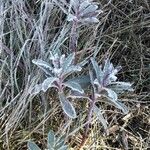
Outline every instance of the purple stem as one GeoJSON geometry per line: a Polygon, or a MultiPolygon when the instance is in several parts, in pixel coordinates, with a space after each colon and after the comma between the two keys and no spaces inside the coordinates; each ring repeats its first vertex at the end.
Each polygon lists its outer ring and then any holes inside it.
{"type": "Polygon", "coordinates": [[[91,122],[93,110],[94,105],[96,100],[94,94],[93,95],[91,99],[92,101],[91,100],[90,105],[88,111],[87,122],[86,120],[87,123],[85,127],[85,131],[83,136],[82,141],[80,145],[79,150],[83,147],[88,137],[89,127],[91,122]]]}
{"type": "Polygon", "coordinates": [[[72,26],[70,37],[70,41],[69,48],[71,51],[76,53],[77,47],[77,28],[78,24],[76,20],[74,20],[72,26]]]}

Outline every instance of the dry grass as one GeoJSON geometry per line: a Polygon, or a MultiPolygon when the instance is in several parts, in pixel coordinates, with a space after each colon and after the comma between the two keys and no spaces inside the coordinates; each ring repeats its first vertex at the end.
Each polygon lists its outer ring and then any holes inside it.
{"type": "MultiPolygon", "coordinates": [[[[66,141],[72,149],[76,150],[80,144],[83,130],[85,122],[87,106],[86,102],[74,102],[78,115],[77,120],[67,120],[64,116],[54,90],[45,94],[42,93],[35,97],[30,95],[29,91],[34,85],[42,80],[44,76],[32,63],[32,59],[37,58],[47,59],[50,51],[56,51],[60,48],[64,53],[69,53],[68,45],[70,28],[66,21],[66,17],[61,8],[57,6],[50,0],[36,0],[32,1],[28,0],[1,0],[0,3],[0,128],[0,150],[19,150],[27,149],[27,140],[32,138],[40,147],[45,147],[47,134],[50,128],[58,134],[66,134],[66,141]]],[[[104,12],[99,18],[101,20],[99,24],[81,28],[78,48],[81,52],[78,58],[78,62],[90,56],[97,54],[97,58],[100,62],[106,53],[110,55],[114,63],[123,66],[123,71],[120,75],[120,79],[134,83],[135,93],[125,93],[119,97],[123,100],[130,109],[129,115],[124,116],[112,107],[103,105],[111,134],[109,136],[105,136],[102,128],[98,121],[96,121],[94,117],[90,128],[91,130],[90,135],[85,146],[86,150],[93,149],[101,150],[126,149],[145,150],[150,148],[150,113],[149,109],[150,89],[150,4],[148,0],[113,0],[108,3],[104,0],[97,0],[104,12]]]]}

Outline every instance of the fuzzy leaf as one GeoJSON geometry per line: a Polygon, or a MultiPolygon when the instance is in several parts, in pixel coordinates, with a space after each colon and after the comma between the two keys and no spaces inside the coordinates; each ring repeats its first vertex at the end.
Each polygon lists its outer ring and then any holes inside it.
{"type": "Polygon", "coordinates": [[[66,145],[64,145],[57,150],[68,150],[68,146],[66,145]]]}
{"type": "Polygon", "coordinates": [[[88,17],[90,18],[85,18],[80,20],[80,22],[87,23],[98,23],[100,21],[95,17],[88,17]]]}
{"type": "Polygon", "coordinates": [[[68,68],[64,73],[65,77],[66,77],[72,73],[81,71],[83,69],[78,65],[72,65],[69,67],[68,68]]]}
{"type": "Polygon", "coordinates": [[[27,145],[29,150],[41,150],[34,142],[28,141],[28,144],[27,145]]]}
{"type": "Polygon", "coordinates": [[[75,110],[73,106],[66,98],[64,94],[65,93],[59,93],[59,97],[62,107],[62,108],[64,111],[69,117],[73,119],[77,117],[76,114],[75,110]]]}
{"type": "Polygon", "coordinates": [[[121,93],[125,91],[134,91],[132,87],[131,88],[132,84],[128,82],[112,82],[108,87],[117,92],[117,93],[121,93]]]}
{"type": "Polygon", "coordinates": [[[42,84],[36,84],[33,89],[34,90],[31,90],[30,94],[35,95],[41,92],[39,91],[42,91],[42,84]]]}
{"type": "Polygon", "coordinates": [[[80,84],[77,83],[72,81],[68,81],[64,83],[64,85],[70,88],[74,91],[81,92],[79,93],[84,93],[83,89],[81,88],[80,84]]]}
{"type": "Polygon", "coordinates": [[[85,10],[90,4],[88,1],[84,1],[84,2],[80,4],[79,11],[81,12],[85,10]]]}
{"type": "Polygon", "coordinates": [[[47,140],[48,149],[53,149],[53,148],[55,144],[55,136],[53,131],[49,131],[48,136],[48,142],[47,140]]]}
{"type": "Polygon", "coordinates": [[[71,14],[70,13],[67,17],[67,21],[70,21],[77,20],[77,17],[71,14]]]}
{"type": "Polygon", "coordinates": [[[72,63],[74,60],[75,54],[73,53],[71,53],[64,61],[62,64],[63,73],[65,73],[65,72],[72,63]]]}
{"type": "Polygon", "coordinates": [[[50,77],[46,79],[45,79],[43,83],[42,84],[42,89],[45,93],[48,89],[48,88],[52,87],[53,82],[58,79],[55,77],[50,77]]]}
{"type": "Polygon", "coordinates": [[[116,93],[112,90],[107,88],[104,88],[104,90],[106,90],[109,98],[113,100],[113,101],[117,101],[118,97],[116,93]]]}
{"type": "Polygon", "coordinates": [[[88,96],[87,97],[84,93],[80,93],[76,91],[70,91],[70,93],[68,93],[67,98],[80,99],[84,99],[82,98],[86,99],[85,98],[90,100],[88,96]]]}
{"type": "Polygon", "coordinates": [[[113,91],[110,89],[106,89],[105,87],[105,89],[107,92],[107,94],[103,94],[101,95],[107,98],[104,100],[102,99],[99,101],[104,102],[105,102],[114,106],[117,108],[122,110],[124,114],[127,114],[128,112],[128,108],[122,103],[118,101],[117,94],[113,91]]]}
{"type": "Polygon", "coordinates": [[[31,61],[35,64],[45,72],[48,74],[52,74],[49,72],[53,69],[51,65],[48,63],[40,59],[34,59],[31,61]]]}
{"type": "Polygon", "coordinates": [[[88,75],[82,75],[84,76],[77,77],[73,79],[71,79],[69,80],[77,83],[80,84],[81,87],[84,88],[88,88],[88,87],[90,84],[90,76],[88,75]]]}
{"type": "Polygon", "coordinates": [[[96,11],[98,8],[98,6],[96,5],[90,4],[85,10],[84,8],[84,12],[83,10],[80,15],[83,16],[92,12],[96,11]]]}
{"type": "Polygon", "coordinates": [[[103,73],[100,67],[99,67],[97,62],[96,62],[94,58],[91,58],[91,61],[96,74],[96,78],[97,78],[99,83],[101,83],[103,77],[103,73]]]}
{"type": "Polygon", "coordinates": [[[101,109],[99,108],[95,105],[94,106],[94,112],[99,120],[102,124],[105,130],[107,129],[107,123],[103,116],[101,112],[101,109]]]}

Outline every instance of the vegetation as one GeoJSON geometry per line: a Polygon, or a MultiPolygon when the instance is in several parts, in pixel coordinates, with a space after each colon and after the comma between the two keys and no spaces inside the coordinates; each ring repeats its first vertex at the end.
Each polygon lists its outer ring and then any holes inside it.
{"type": "Polygon", "coordinates": [[[150,5],[147,0],[143,1],[133,0],[114,1],[96,0],[37,0],[33,1],[25,0],[1,0],[0,11],[0,106],[0,149],[17,150],[22,150],[26,149],[33,150],[43,149],[62,150],[70,149],[74,150],[83,149],[96,149],[101,150],[112,149],[137,149],[146,150],[149,146],[149,138],[150,120],[149,116],[150,80],[150,16],[150,5]]]}

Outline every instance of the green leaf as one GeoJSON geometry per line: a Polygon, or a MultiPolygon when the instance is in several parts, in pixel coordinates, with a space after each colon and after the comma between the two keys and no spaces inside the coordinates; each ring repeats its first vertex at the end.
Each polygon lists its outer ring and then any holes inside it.
{"type": "Polygon", "coordinates": [[[74,59],[75,55],[74,53],[71,53],[64,61],[62,65],[63,73],[64,75],[65,73],[68,68],[72,63],[74,59]]]}
{"type": "Polygon", "coordinates": [[[113,101],[117,101],[118,97],[116,93],[112,90],[107,88],[104,88],[104,90],[106,90],[109,98],[113,100],[113,101]]]}
{"type": "Polygon", "coordinates": [[[68,146],[66,145],[64,145],[57,150],[68,150],[68,146]]]}
{"type": "Polygon", "coordinates": [[[108,93],[104,95],[104,94],[102,95],[108,99],[104,100],[104,102],[106,102],[116,107],[117,107],[117,108],[122,110],[124,114],[127,114],[128,113],[128,109],[125,105],[118,101],[118,98],[116,93],[110,89],[106,88],[104,90],[108,93]]]}
{"type": "Polygon", "coordinates": [[[75,82],[79,84],[81,84],[79,85],[83,88],[88,88],[88,87],[90,84],[90,76],[88,75],[85,75],[78,77],[68,80],[74,82],[75,82]]]}
{"type": "Polygon", "coordinates": [[[36,84],[30,92],[31,95],[36,95],[40,93],[41,90],[42,92],[42,84],[36,84]]]}
{"type": "Polygon", "coordinates": [[[81,92],[79,93],[84,93],[83,89],[81,88],[80,84],[77,83],[72,81],[68,81],[62,84],[64,84],[64,85],[70,88],[74,91],[81,92]]]}
{"type": "Polygon", "coordinates": [[[27,145],[29,150],[41,150],[34,142],[28,141],[28,144],[27,145]]]}
{"type": "Polygon", "coordinates": [[[50,77],[46,79],[45,79],[42,84],[42,89],[45,93],[48,89],[48,88],[52,87],[53,82],[58,78],[54,77],[50,77]]]}
{"type": "Polygon", "coordinates": [[[48,149],[53,149],[53,148],[55,144],[55,136],[53,131],[51,131],[53,130],[49,131],[48,135],[48,139],[47,143],[48,145],[48,149]]]}
{"type": "Polygon", "coordinates": [[[83,69],[78,65],[72,65],[69,67],[68,68],[64,73],[65,78],[71,74],[72,73],[81,71],[83,69]]]}
{"type": "Polygon", "coordinates": [[[95,12],[97,10],[98,6],[96,5],[90,4],[87,8],[86,6],[86,10],[85,8],[81,13],[81,16],[83,16],[92,12],[95,12]]]}
{"type": "Polygon", "coordinates": [[[93,57],[92,59],[91,57],[91,61],[96,74],[96,78],[98,79],[99,83],[101,83],[103,77],[103,73],[101,69],[98,65],[98,64],[93,57]]]}
{"type": "Polygon", "coordinates": [[[128,82],[112,82],[108,87],[117,92],[117,93],[121,93],[125,91],[133,91],[135,90],[131,87],[132,85],[132,84],[128,82]]]}
{"type": "Polygon", "coordinates": [[[33,59],[32,62],[38,66],[41,67],[47,68],[51,70],[52,70],[52,66],[48,63],[40,59],[33,59]]]}
{"type": "Polygon", "coordinates": [[[33,59],[32,62],[33,63],[35,64],[45,72],[45,73],[50,74],[52,73],[50,71],[53,69],[51,65],[48,63],[40,59],[33,59]]]}
{"type": "Polygon", "coordinates": [[[60,92],[62,93],[59,93],[59,97],[62,107],[62,108],[67,115],[71,118],[73,118],[73,119],[77,117],[76,114],[75,110],[73,106],[66,98],[64,94],[65,93],[60,92]]]}
{"type": "Polygon", "coordinates": [[[101,112],[101,109],[99,108],[95,105],[94,106],[94,112],[98,119],[102,124],[105,130],[107,130],[107,123],[103,116],[101,112]]]}

